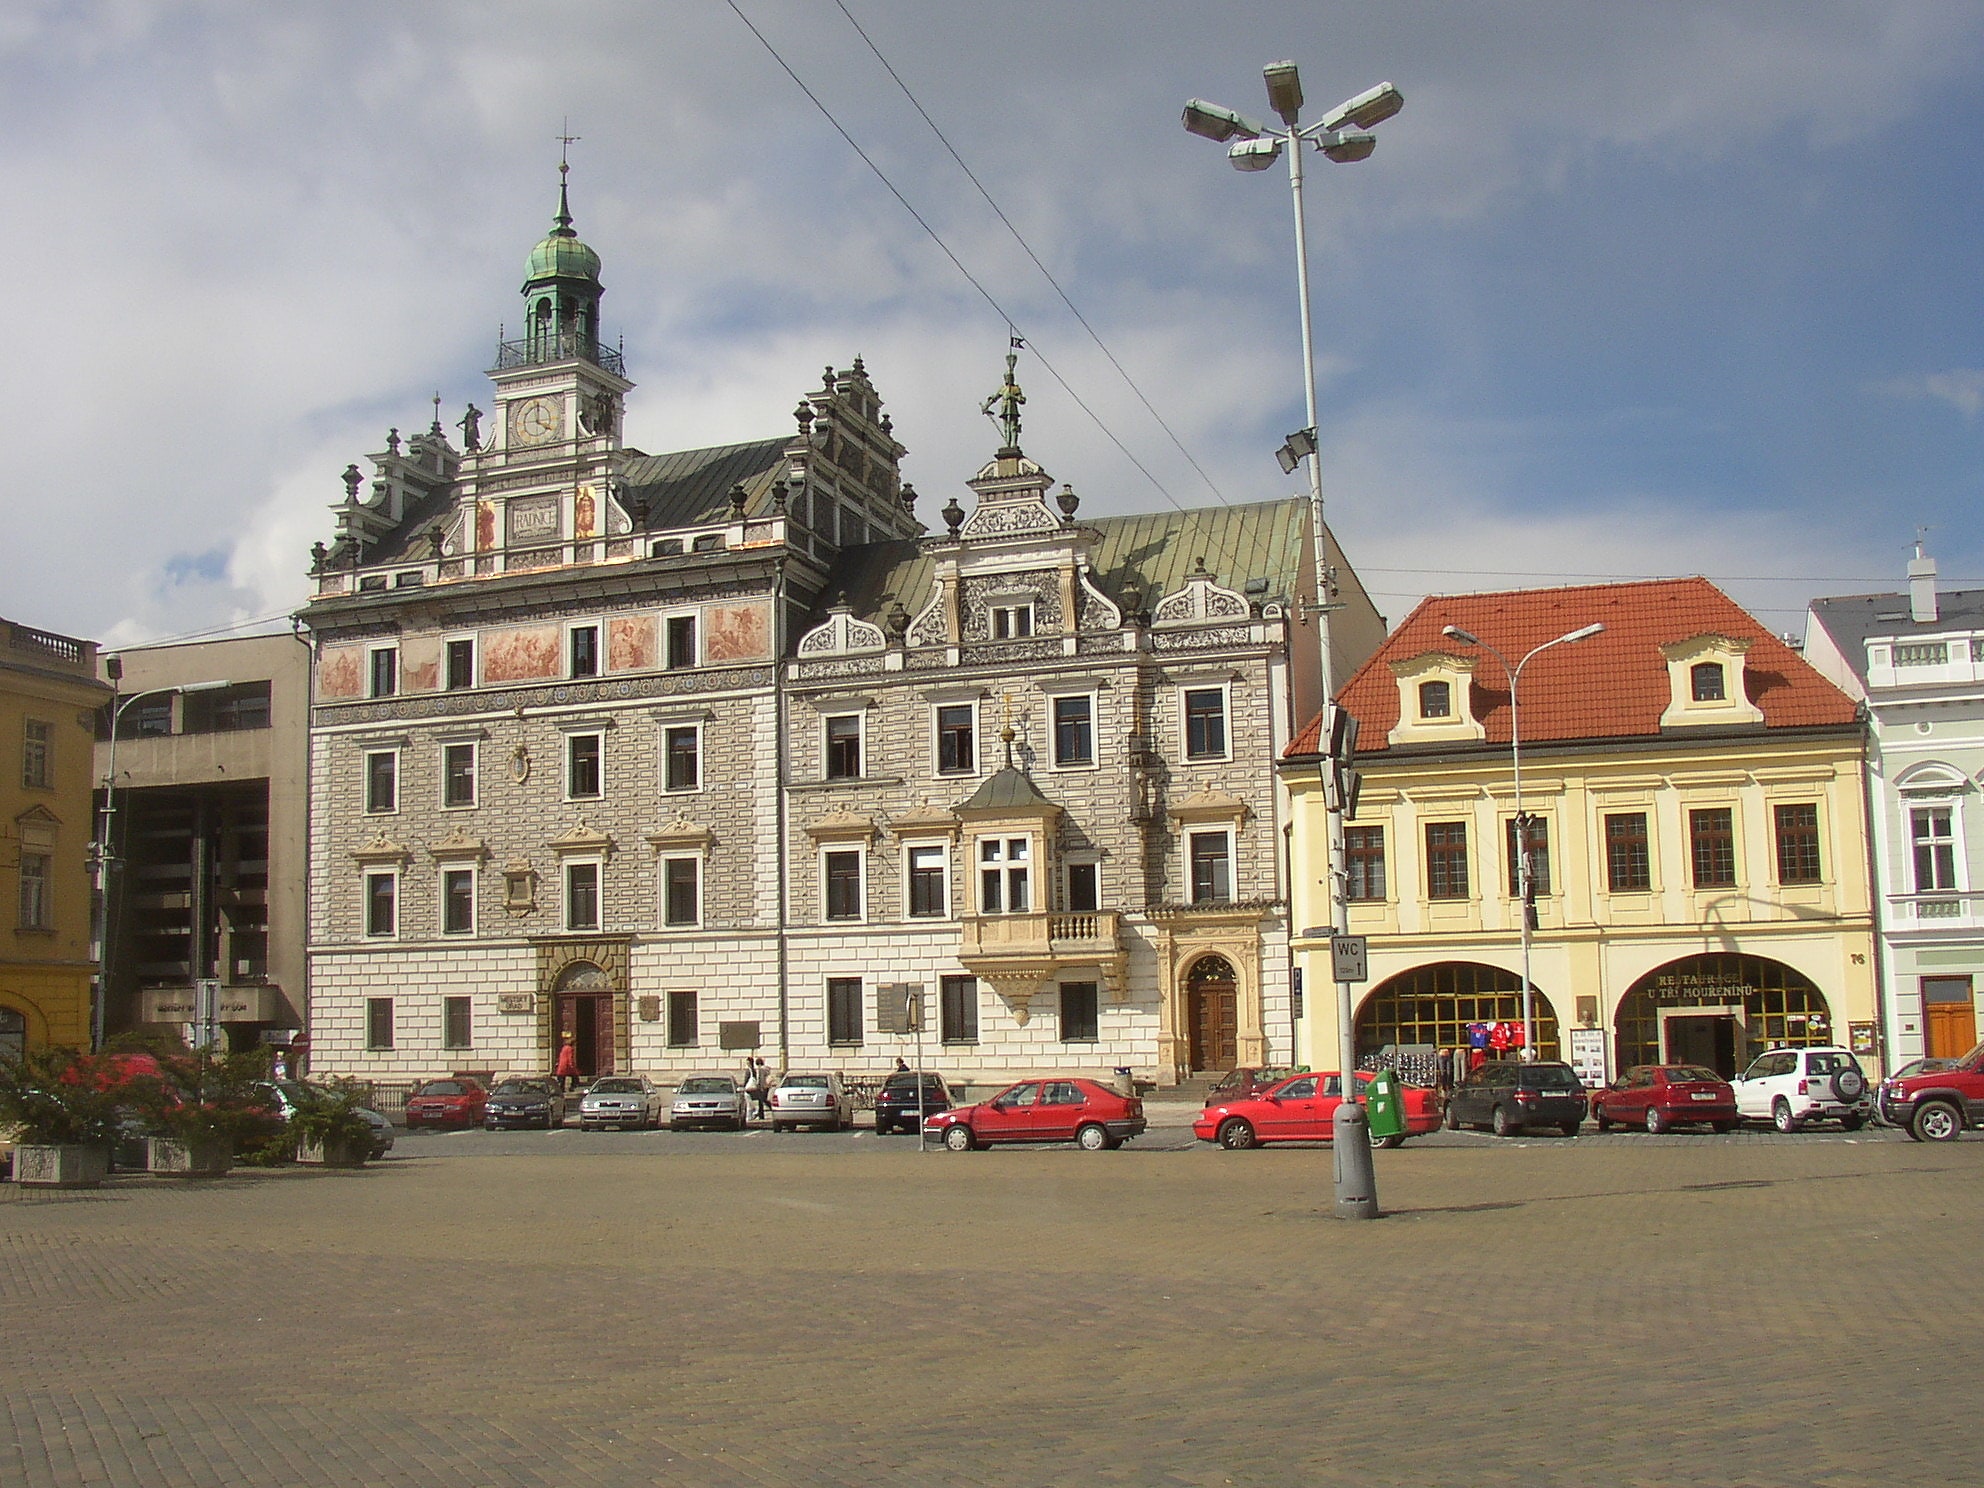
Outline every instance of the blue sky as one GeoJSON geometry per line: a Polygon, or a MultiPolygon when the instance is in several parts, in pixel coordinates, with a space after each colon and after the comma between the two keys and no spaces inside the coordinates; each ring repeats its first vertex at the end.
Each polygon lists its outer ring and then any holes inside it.
{"type": "MultiPolygon", "coordinates": [[[[1271,452],[1303,420],[1286,173],[1239,174],[1177,121],[1192,94],[1263,114],[1262,63],[1297,59],[1314,111],[1385,78],[1408,97],[1369,162],[1311,170],[1310,216],[1330,519],[1383,611],[1397,620],[1426,592],[1704,572],[1780,630],[1798,629],[1809,596],[1896,587],[1918,526],[1951,584],[1983,584],[1979,177],[1984,8],[1965,3],[1252,3],[844,1],[1213,482],[1182,456],[995,219],[832,0],[736,0],[1160,488],[1029,357],[1027,449],[1099,513],[1291,495],[1271,452]]],[[[15,414],[0,515],[0,614],[121,644],[278,616],[301,600],[309,543],[329,535],[340,470],[403,430],[480,403],[499,323],[515,324],[522,261],[553,209],[560,122],[569,115],[577,226],[605,260],[607,330],[623,335],[633,378],[626,437],[649,451],[777,434],[823,364],[863,355],[892,412],[928,515],[989,455],[994,436],[976,409],[998,380],[1007,329],[721,0],[628,4],[15,4],[0,19],[0,188],[18,223],[2,404],[15,414]]]]}

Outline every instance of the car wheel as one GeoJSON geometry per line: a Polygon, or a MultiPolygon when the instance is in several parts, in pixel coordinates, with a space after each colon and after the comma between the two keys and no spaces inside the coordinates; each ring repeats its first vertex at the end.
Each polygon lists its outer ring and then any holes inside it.
{"type": "Polygon", "coordinates": [[[1612,1124],[1601,1108],[1593,1110],[1593,1119],[1597,1131],[1601,1133],[1608,1132],[1612,1124]]]}
{"type": "Polygon", "coordinates": [[[1462,1125],[1458,1112],[1454,1105],[1450,1102],[1447,1108],[1445,1116],[1445,1127],[1451,1131],[1457,1131],[1461,1129],[1462,1125]]]}
{"type": "Polygon", "coordinates": [[[1520,1134],[1522,1128],[1521,1123],[1511,1119],[1505,1107],[1497,1105],[1492,1111],[1490,1125],[1492,1133],[1498,1137],[1507,1137],[1520,1134]]]}
{"type": "Polygon", "coordinates": [[[1395,1133],[1383,1137],[1374,1144],[1376,1147],[1388,1150],[1393,1150],[1402,1146],[1405,1140],[1405,1134],[1395,1133]]]}
{"type": "Polygon", "coordinates": [[[774,1134],[783,1134],[788,1128],[784,1123],[776,1121],[771,1122],[771,1128],[774,1134]]]}
{"type": "Polygon", "coordinates": [[[1217,1142],[1226,1150],[1246,1150],[1257,1146],[1256,1133],[1250,1124],[1243,1119],[1235,1117],[1224,1121],[1217,1130],[1217,1142]]]}
{"type": "Polygon", "coordinates": [[[1953,1105],[1941,1101],[1925,1103],[1916,1111],[1909,1129],[1923,1141],[1942,1142],[1955,1140],[1964,1128],[1963,1118],[1953,1105]]]}
{"type": "Polygon", "coordinates": [[[1666,1114],[1657,1107],[1649,1106],[1645,1114],[1645,1127],[1648,1134],[1657,1135],[1664,1134],[1668,1130],[1669,1124],[1666,1114]]]}
{"type": "Polygon", "coordinates": [[[1564,1122],[1561,1127],[1564,1136],[1568,1138],[1574,1138],[1578,1136],[1582,1126],[1582,1122],[1564,1122]]]}
{"type": "Polygon", "coordinates": [[[1104,1126],[1090,1122],[1079,1128],[1075,1136],[1076,1144],[1084,1151],[1098,1151],[1110,1149],[1113,1145],[1108,1132],[1104,1126]]]}
{"type": "Polygon", "coordinates": [[[1729,1134],[1737,1128],[1737,1122],[1728,1120],[1719,1120],[1712,1123],[1713,1130],[1718,1134],[1729,1134]]]}
{"type": "Polygon", "coordinates": [[[964,1152],[972,1150],[975,1144],[974,1134],[969,1127],[960,1123],[946,1127],[943,1140],[946,1148],[954,1152],[964,1152]]]}
{"type": "Polygon", "coordinates": [[[1799,1129],[1799,1121],[1794,1117],[1788,1102],[1781,1097],[1774,1101],[1772,1109],[1772,1122],[1778,1132],[1786,1134],[1796,1133],[1799,1129]]]}

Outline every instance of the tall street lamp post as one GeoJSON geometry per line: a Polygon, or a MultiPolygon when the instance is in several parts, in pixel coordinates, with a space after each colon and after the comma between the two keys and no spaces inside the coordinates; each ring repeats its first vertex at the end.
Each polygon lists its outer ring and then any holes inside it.
{"type": "Polygon", "coordinates": [[[1603,623],[1593,623],[1563,634],[1532,649],[1513,668],[1498,649],[1456,625],[1445,625],[1442,634],[1487,652],[1499,662],[1508,680],[1510,693],[1511,739],[1521,945],[1522,1007],[1524,1044],[1522,1058],[1527,1061],[1536,1059],[1531,970],[1532,920],[1534,897],[1532,866],[1532,824],[1524,809],[1520,742],[1519,681],[1523,668],[1540,653],[1561,644],[1579,642],[1603,631],[1603,623]]]}
{"type": "MultiPolygon", "coordinates": [[[[1403,95],[1388,81],[1341,103],[1309,127],[1299,124],[1303,95],[1296,63],[1283,60],[1264,67],[1268,101],[1285,126],[1279,131],[1217,104],[1195,99],[1186,104],[1181,121],[1188,132],[1228,145],[1228,158],[1236,169],[1256,172],[1270,168],[1286,148],[1293,206],[1307,427],[1291,436],[1278,454],[1285,473],[1307,459],[1316,571],[1316,608],[1321,678],[1323,775],[1329,776],[1334,703],[1329,626],[1330,581],[1317,429],[1318,412],[1303,190],[1303,147],[1316,148],[1335,164],[1367,159],[1377,143],[1370,130],[1402,109],[1403,95]]],[[[1349,982],[1336,982],[1340,1067],[1343,1095],[1333,1122],[1338,1217],[1375,1218],[1379,1214],[1366,1116],[1354,1098],[1355,1043],[1349,982]]],[[[1324,879],[1329,888],[1332,934],[1344,931],[1342,888],[1336,869],[1342,857],[1341,801],[1326,812],[1324,879]]]]}

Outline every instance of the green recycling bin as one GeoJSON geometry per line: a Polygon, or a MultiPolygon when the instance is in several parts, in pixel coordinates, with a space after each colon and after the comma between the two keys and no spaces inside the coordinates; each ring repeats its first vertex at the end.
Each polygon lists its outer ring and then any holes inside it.
{"type": "Polygon", "coordinates": [[[1374,1139],[1402,1136],[1406,1133],[1406,1121],[1401,1083],[1395,1071],[1388,1068],[1377,1071],[1366,1087],[1364,1101],[1370,1135],[1374,1139]]]}

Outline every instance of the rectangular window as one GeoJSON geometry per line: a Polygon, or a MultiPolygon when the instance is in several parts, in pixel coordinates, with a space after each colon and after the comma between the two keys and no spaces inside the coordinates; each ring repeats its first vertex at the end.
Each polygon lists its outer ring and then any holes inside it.
{"type": "MultiPolygon", "coordinates": [[[[1547,821],[1534,813],[1527,813],[1529,821],[1528,829],[1531,885],[1535,896],[1544,897],[1551,895],[1550,865],[1547,821]]],[[[1521,898],[1520,860],[1517,821],[1513,817],[1505,825],[1509,899],[1521,898]]]]}
{"type": "Polygon", "coordinates": [[[269,681],[244,683],[187,693],[182,696],[182,730],[188,735],[263,729],[269,727],[272,692],[269,681]]]}
{"type": "Polygon", "coordinates": [[[475,680],[475,645],[473,639],[466,638],[450,640],[446,644],[446,690],[463,690],[473,688],[475,680]]]}
{"type": "Polygon", "coordinates": [[[700,857],[671,857],[662,860],[663,889],[663,924],[672,927],[693,927],[700,921],[700,857]]]}
{"type": "Polygon", "coordinates": [[[599,626],[595,625],[574,626],[568,633],[569,676],[576,678],[597,676],[600,669],[599,626]]]}
{"type": "Polygon", "coordinates": [[[836,850],[824,853],[825,915],[828,920],[859,920],[862,916],[862,853],[852,850],[836,850]]]}
{"type": "Polygon", "coordinates": [[[455,1050],[465,1050],[473,1047],[472,1029],[472,1000],[471,996],[451,995],[443,998],[443,1048],[455,1050]]]}
{"type": "Polygon", "coordinates": [[[1352,901],[1383,901],[1387,895],[1384,829],[1377,826],[1345,827],[1344,838],[1345,851],[1346,899],[1352,901]]]}
{"type": "Polygon", "coordinates": [[[1077,913],[1098,911],[1100,906],[1099,883],[1099,863],[1075,861],[1066,865],[1066,906],[1068,911],[1077,913]]]}
{"type": "Polygon", "coordinates": [[[995,606],[991,609],[990,616],[992,638],[996,640],[1016,639],[1030,637],[1033,632],[1033,606],[1029,604],[995,606]]]}
{"type": "Polygon", "coordinates": [[[1054,750],[1054,765],[1059,766],[1082,766],[1094,764],[1095,759],[1093,723],[1094,700],[1087,696],[1053,698],[1054,750]]]}
{"type": "Polygon", "coordinates": [[[1948,807],[1930,807],[1911,810],[1911,828],[1915,893],[1955,890],[1956,882],[1952,813],[1948,807]]]}
{"type": "Polygon", "coordinates": [[[51,766],[52,728],[47,721],[26,718],[24,722],[23,772],[23,787],[34,789],[50,789],[52,773],[51,766]]]}
{"type": "Polygon", "coordinates": [[[602,794],[602,734],[574,734],[567,738],[567,769],[566,794],[569,799],[599,798],[602,794]]]}
{"type": "Polygon", "coordinates": [[[1029,880],[1030,838],[986,839],[980,841],[981,889],[981,914],[1026,913],[1030,906],[1029,880]]]}
{"type": "Polygon", "coordinates": [[[1227,754],[1226,697],[1222,688],[1186,689],[1184,696],[1185,738],[1187,759],[1222,759],[1227,754]]]}
{"type": "Polygon", "coordinates": [[[696,617],[692,615],[668,616],[664,623],[665,639],[665,664],[668,669],[693,668],[697,663],[696,617]]]}
{"type": "Polygon", "coordinates": [[[390,871],[370,872],[365,875],[365,923],[367,936],[381,938],[395,936],[397,926],[397,874],[390,871]]]}
{"type": "Polygon", "coordinates": [[[830,716],[824,720],[825,774],[827,779],[858,779],[861,774],[861,719],[858,714],[830,716]]]}
{"type": "Polygon", "coordinates": [[[936,709],[937,767],[939,774],[959,774],[975,771],[975,708],[972,704],[942,705],[936,709]]]}
{"type": "Polygon", "coordinates": [[[366,1047],[370,1050],[391,1050],[395,1047],[394,1002],[393,997],[368,997],[366,1001],[366,1047]]]}
{"type": "Polygon", "coordinates": [[[837,1045],[859,1045],[862,1041],[862,982],[860,978],[829,978],[826,983],[829,1043],[837,1045]]]}
{"type": "Polygon", "coordinates": [[[1099,1038],[1099,1011],[1098,984],[1094,982],[1072,982],[1060,984],[1061,1035],[1063,1043],[1094,1043],[1099,1038]]]}
{"type": "Polygon", "coordinates": [[[1733,887],[1736,881],[1732,809],[1727,808],[1710,808],[1689,811],[1690,846],[1693,886],[1699,888],[1733,887]]]}
{"type": "Polygon", "coordinates": [[[978,1039],[978,993],[977,978],[966,975],[952,975],[941,978],[940,1001],[940,1029],[942,1042],[948,1044],[975,1044],[978,1039]]]}
{"type": "Polygon", "coordinates": [[[1785,884],[1811,884],[1820,882],[1822,877],[1817,803],[1776,804],[1773,811],[1776,842],[1776,854],[1779,882],[1785,884]]]}
{"type": "Polygon", "coordinates": [[[52,928],[52,908],[50,900],[50,858],[44,854],[21,852],[19,860],[19,927],[28,930],[44,930],[52,928]]]}
{"type": "Polygon", "coordinates": [[[911,846],[907,854],[909,887],[907,912],[912,917],[945,917],[949,911],[945,873],[947,853],[943,846],[911,846]]]}
{"type": "Polygon", "coordinates": [[[1451,684],[1446,681],[1431,681],[1421,683],[1418,688],[1419,710],[1421,719],[1444,719],[1452,716],[1451,684]]]}
{"type": "Polygon", "coordinates": [[[367,752],[364,758],[366,812],[372,814],[393,813],[397,808],[397,769],[398,757],[396,751],[367,752]]]}
{"type": "Polygon", "coordinates": [[[371,650],[369,654],[370,668],[370,697],[388,697],[397,694],[398,670],[397,666],[398,656],[396,647],[384,647],[371,650]]]}
{"type": "Polygon", "coordinates": [[[665,789],[674,792],[700,790],[700,729],[694,725],[668,726],[664,731],[664,771],[665,789]]]}
{"type": "Polygon", "coordinates": [[[699,1044],[698,993],[692,989],[675,989],[668,992],[667,1035],[670,1047],[691,1047],[699,1044]]]}
{"type": "Polygon", "coordinates": [[[475,895],[476,875],[474,869],[447,869],[442,874],[443,904],[443,933],[465,935],[475,933],[475,895]]]}
{"type": "Polygon", "coordinates": [[[473,807],[476,803],[477,763],[477,748],[472,742],[443,745],[443,806],[452,808],[473,807]]]}
{"type": "Polygon", "coordinates": [[[1223,902],[1231,900],[1230,837],[1224,830],[1189,833],[1190,874],[1192,902],[1196,904],[1223,902]]]}
{"type": "Polygon", "coordinates": [[[1648,826],[1646,814],[1636,813],[1609,814],[1605,818],[1606,850],[1609,888],[1611,892],[1646,892],[1651,888],[1648,826]]]}
{"type": "Polygon", "coordinates": [[[565,865],[565,928],[569,931],[597,931],[600,927],[600,864],[596,862],[572,862],[565,865]]]}
{"type": "Polygon", "coordinates": [[[1425,824],[1427,891],[1429,899],[1466,899],[1470,892],[1466,822],[1437,822],[1425,824]]]}

